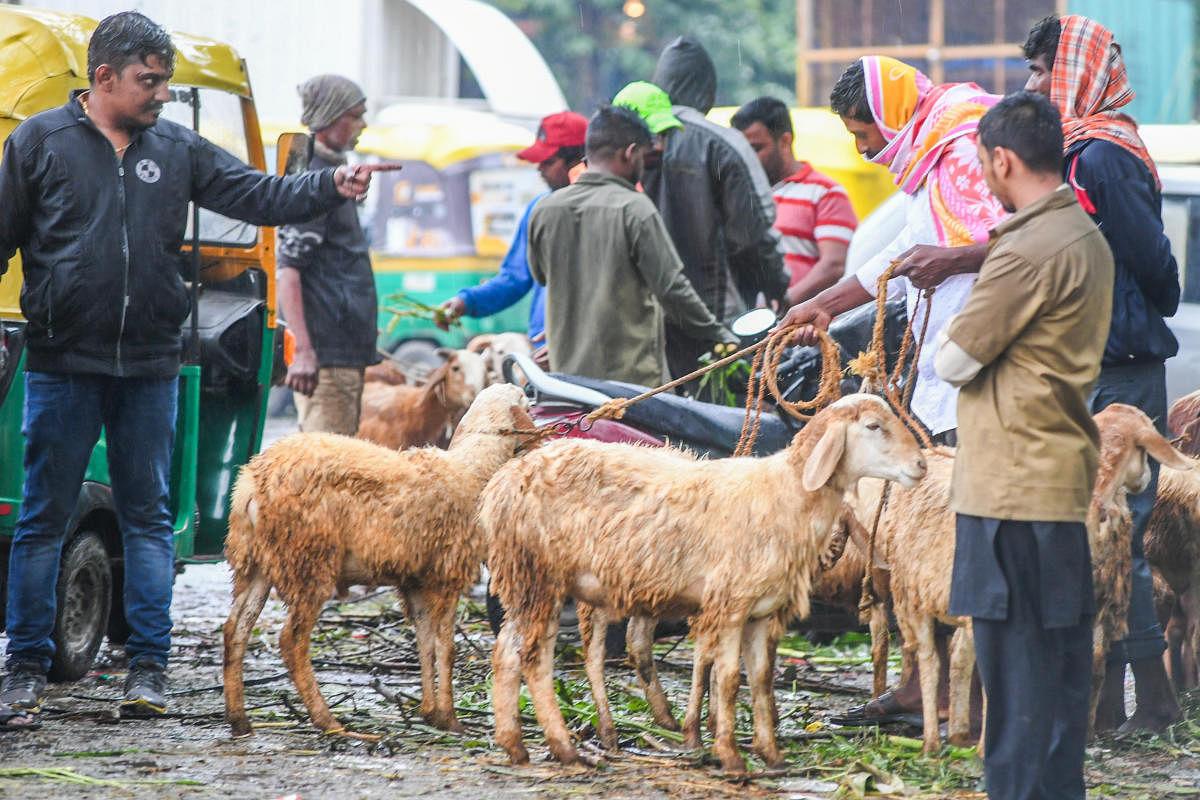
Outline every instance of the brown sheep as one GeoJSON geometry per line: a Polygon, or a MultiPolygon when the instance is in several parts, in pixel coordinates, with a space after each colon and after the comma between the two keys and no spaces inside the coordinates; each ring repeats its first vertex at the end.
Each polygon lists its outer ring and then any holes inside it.
{"type": "Polygon", "coordinates": [[[233,570],[233,605],[224,629],[224,671],[226,715],[235,737],[252,733],[244,708],[243,663],[248,639],[272,587],[289,608],[280,639],[281,656],[315,726],[325,731],[341,730],[317,687],[309,654],[309,635],[325,600],[352,584],[394,585],[402,595],[406,613],[416,630],[422,682],[421,715],[434,726],[461,731],[452,704],[453,629],[458,597],[476,575],[487,545],[473,521],[478,497],[486,482],[514,453],[523,437],[512,435],[513,428],[533,429],[523,392],[513,385],[497,385],[484,391],[468,411],[447,451],[427,447],[399,452],[348,437],[319,433],[302,433],[283,438],[246,464],[235,484],[225,554],[233,570]]]}
{"type": "Polygon", "coordinates": [[[423,386],[398,385],[377,381],[364,383],[360,424],[356,436],[391,449],[402,449],[435,444],[440,446],[447,442],[463,412],[469,407],[483,384],[484,364],[479,354],[445,350],[446,361],[431,372],[423,386]]]}
{"type": "Polygon", "coordinates": [[[1169,430],[1181,438],[1175,445],[1185,454],[1193,457],[1200,456],[1200,389],[1176,400],[1169,409],[1167,425],[1169,430]]]}
{"type": "Polygon", "coordinates": [[[1197,685],[1197,657],[1200,653],[1200,471],[1194,470],[1187,472],[1164,472],[1160,474],[1156,501],[1147,524],[1144,541],[1146,558],[1178,600],[1168,621],[1168,663],[1172,665],[1171,675],[1180,689],[1197,685]]]}
{"type": "MultiPolygon", "coordinates": [[[[697,665],[714,664],[713,703],[717,708],[714,753],[727,771],[742,772],[746,769],[733,738],[733,713],[741,657],[745,658],[753,697],[756,752],[774,766],[783,760],[775,742],[768,637],[773,619],[807,615],[811,575],[828,546],[846,489],[865,474],[913,483],[924,475],[925,463],[913,438],[881,399],[867,395],[851,395],[823,410],[797,435],[788,449],[767,457],[700,460],[680,451],[582,440],[558,440],[501,470],[484,491],[478,518],[489,539],[489,564],[495,589],[507,611],[493,654],[496,738],[516,764],[529,760],[522,741],[516,700],[523,671],[552,754],[564,764],[579,761],[559,711],[552,684],[553,647],[561,602],[568,593],[611,619],[630,614],[692,618],[697,665]]],[[[699,704],[690,701],[685,729],[698,728],[699,704]]],[[[693,699],[705,683],[694,671],[693,699]]]]}
{"type": "MultiPolygon", "coordinates": [[[[940,665],[933,639],[936,620],[959,627],[951,643],[949,736],[953,744],[969,743],[969,687],[974,658],[969,619],[947,615],[955,539],[955,516],[948,508],[952,460],[934,457],[927,479],[914,489],[894,487],[879,525],[878,544],[890,564],[890,592],[908,664],[914,654],[920,669],[924,725],[924,750],[933,753],[940,747],[937,706],[937,682],[940,665]],[[922,553],[922,558],[899,558],[895,554],[922,553]]],[[[1087,519],[1097,609],[1094,632],[1094,659],[1090,713],[1093,717],[1103,677],[1104,660],[1111,642],[1123,637],[1129,598],[1131,525],[1124,492],[1139,491],[1149,480],[1148,454],[1177,470],[1190,466],[1155,430],[1147,415],[1130,406],[1115,403],[1094,416],[1101,438],[1100,465],[1087,519]]],[[[855,506],[860,519],[873,519],[881,488],[879,481],[862,481],[855,506]]],[[[872,614],[887,613],[878,605],[872,614]]]]}

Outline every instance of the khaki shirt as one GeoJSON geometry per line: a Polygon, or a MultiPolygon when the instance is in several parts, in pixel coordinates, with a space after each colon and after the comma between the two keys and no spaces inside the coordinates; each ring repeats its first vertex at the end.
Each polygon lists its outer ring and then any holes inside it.
{"type": "Polygon", "coordinates": [[[958,448],[951,488],[951,509],[959,513],[997,519],[1084,522],[1098,466],[1098,435],[1087,401],[1099,372],[1111,316],[1114,266],[1111,251],[1102,235],[1065,184],[996,227],[976,283],[962,311],[952,319],[945,333],[951,348],[957,347],[982,367],[961,389],[958,402],[958,448]]]}
{"type": "Polygon", "coordinates": [[[551,370],[655,387],[668,381],[665,351],[664,314],[696,338],[713,343],[735,340],[703,303],[683,273],[683,266],[653,203],[624,179],[603,173],[584,172],[575,184],[550,194],[536,205],[529,220],[528,262],[532,278],[546,286],[546,329],[551,370]]]}

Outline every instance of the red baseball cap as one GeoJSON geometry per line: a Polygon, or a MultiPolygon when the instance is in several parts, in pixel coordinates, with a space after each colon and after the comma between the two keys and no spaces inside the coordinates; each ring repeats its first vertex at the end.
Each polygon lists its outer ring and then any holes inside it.
{"type": "Polygon", "coordinates": [[[582,114],[566,111],[549,115],[543,118],[539,127],[535,143],[516,154],[520,159],[535,163],[540,163],[553,157],[561,147],[581,147],[585,145],[587,120],[582,114]]]}

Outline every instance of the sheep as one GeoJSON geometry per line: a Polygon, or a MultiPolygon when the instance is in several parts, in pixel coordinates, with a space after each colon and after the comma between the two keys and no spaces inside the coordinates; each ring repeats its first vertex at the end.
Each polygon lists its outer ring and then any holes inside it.
{"type": "Polygon", "coordinates": [[[1197,656],[1200,652],[1200,471],[1164,472],[1160,474],[1156,501],[1147,524],[1144,539],[1145,555],[1152,568],[1156,570],[1177,599],[1167,627],[1171,674],[1179,688],[1188,688],[1197,684],[1197,656]]]}
{"type": "Polygon", "coordinates": [[[448,442],[454,426],[482,388],[485,365],[477,353],[449,350],[444,352],[447,360],[429,374],[423,386],[398,385],[375,381],[364,383],[360,424],[356,436],[392,449],[401,449],[448,442]]]}
{"type": "MultiPolygon", "coordinates": [[[[500,470],[484,491],[479,508],[479,523],[487,535],[492,584],[507,612],[493,652],[495,736],[514,764],[529,760],[522,741],[516,700],[523,671],[552,755],[562,763],[578,762],[553,693],[552,664],[557,618],[567,593],[607,616],[691,616],[698,665],[714,656],[713,702],[717,708],[714,753],[728,772],[746,770],[733,738],[733,709],[739,677],[738,660],[744,654],[753,696],[756,751],[772,766],[782,762],[774,737],[767,639],[772,619],[808,613],[808,587],[819,557],[827,548],[846,488],[867,474],[913,484],[923,476],[926,466],[914,439],[879,397],[853,394],[824,409],[780,452],[767,457],[702,460],[682,451],[584,440],[558,440],[500,470]]],[[[690,702],[685,727],[698,726],[698,705],[690,702]]],[[[693,696],[703,681],[693,680],[693,696]]]]}
{"type": "Polygon", "coordinates": [[[1177,446],[1184,454],[1191,456],[1200,456],[1200,389],[1173,401],[1169,411],[1167,424],[1170,431],[1180,437],[1177,446]]]}
{"type": "Polygon", "coordinates": [[[502,369],[504,358],[510,354],[519,354],[532,357],[533,347],[527,335],[517,332],[503,332],[494,334],[483,334],[473,337],[466,346],[466,350],[478,353],[483,357],[487,365],[486,379],[489,384],[505,381],[502,369]]]}
{"type": "MultiPolygon", "coordinates": [[[[844,505],[827,552],[823,555],[819,571],[814,576],[809,598],[842,605],[857,614],[865,558],[859,549],[847,542],[852,533],[861,543],[865,534],[849,507],[844,505]]],[[[655,722],[667,730],[678,731],[681,727],[672,712],[659,678],[653,656],[653,646],[657,617],[634,614],[629,620],[626,639],[628,657],[643,691],[655,722]]],[[[597,615],[588,603],[577,604],[585,666],[597,712],[597,734],[604,748],[616,749],[617,737],[603,683],[603,669],[606,626],[615,620],[604,612],[597,615]]],[[[767,636],[768,664],[773,664],[778,643],[785,629],[786,621],[777,616],[770,624],[767,636]]],[[[697,713],[685,733],[685,746],[693,750],[701,745],[697,713]]],[[[690,699],[697,705],[702,701],[712,660],[699,665],[695,672],[702,676],[698,695],[690,699]]],[[[710,715],[710,728],[715,724],[710,715]]]]}
{"type": "Polygon", "coordinates": [[[392,385],[405,385],[409,383],[409,378],[396,362],[389,360],[384,360],[379,363],[368,367],[364,371],[364,384],[376,382],[392,385]]]}
{"type": "Polygon", "coordinates": [[[239,474],[233,490],[226,555],[233,570],[233,604],[224,628],[224,671],[226,716],[235,737],[252,733],[244,708],[243,663],[247,642],[272,587],[289,608],[279,647],[290,675],[316,727],[326,732],[340,730],[317,686],[309,656],[309,637],[324,600],[354,584],[394,585],[402,595],[406,614],[416,628],[422,685],[421,715],[436,727],[460,732],[452,702],[453,629],[457,598],[477,574],[486,546],[474,523],[475,504],[486,482],[514,453],[523,438],[512,431],[534,427],[527,412],[528,402],[519,387],[499,384],[482,392],[461,422],[448,451],[426,448],[398,452],[350,437],[319,433],[298,433],[282,439],[251,460],[239,474]]]}
{"type": "MultiPolygon", "coordinates": [[[[970,619],[947,615],[955,541],[955,515],[947,509],[952,465],[950,458],[931,459],[928,477],[915,489],[894,488],[879,524],[877,545],[883,554],[922,554],[920,558],[889,558],[892,606],[903,638],[906,659],[910,664],[914,652],[920,669],[925,753],[935,752],[940,746],[937,705],[937,683],[940,665],[934,642],[934,625],[938,620],[958,627],[951,644],[949,740],[955,744],[969,743],[969,685],[974,662],[970,619]]],[[[1131,523],[1124,492],[1141,490],[1149,480],[1147,453],[1173,469],[1185,469],[1190,465],[1155,430],[1147,415],[1132,407],[1115,403],[1094,416],[1101,438],[1100,465],[1088,513],[1087,525],[1092,561],[1097,613],[1094,623],[1093,671],[1089,715],[1090,729],[1104,676],[1104,660],[1111,643],[1124,636],[1129,593],[1131,523]]],[[[853,504],[860,519],[872,519],[883,486],[877,481],[861,481],[853,504]]],[[[874,616],[883,614],[879,605],[872,612],[874,616]]]]}

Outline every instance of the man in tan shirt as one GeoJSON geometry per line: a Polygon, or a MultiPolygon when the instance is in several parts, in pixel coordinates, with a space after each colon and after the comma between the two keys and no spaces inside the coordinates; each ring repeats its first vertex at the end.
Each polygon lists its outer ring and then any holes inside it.
{"type": "Polygon", "coordinates": [[[1100,369],[1111,314],[1113,262],[1106,240],[1062,180],[1062,135],[1059,111],[1043,96],[1024,91],[1001,100],[980,122],[978,146],[986,182],[1012,216],[993,230],[986,259],[966,304],[941,334],[934,365],[940,378],[961,387],[958,401],[959,445],[951,488],[951,507],[957,514],[957,540],[949,612],[973,618],[978,667],[988,699],[985,780],[990,799],[1085,798],[1082,768],[1087,725],[1091,658],[1091,621],[1095,611],[1085,519],[1098,464],[1098,434],[1087,403],[1100,369]]]}

